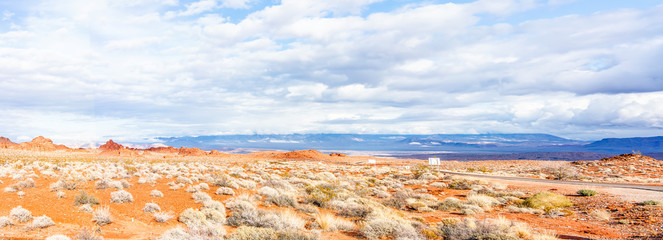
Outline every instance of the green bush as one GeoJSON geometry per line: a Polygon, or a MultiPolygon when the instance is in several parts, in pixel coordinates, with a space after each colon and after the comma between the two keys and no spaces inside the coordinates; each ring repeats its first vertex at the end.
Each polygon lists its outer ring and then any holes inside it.
{"type": "Polygon", "coordinates": [[[526,199],[522,204],[527,207],[539,209],[551,209],[567,207],[574,205],[568,198],[562,195],[549,192],[542,192],[536,194],[533,196],[526,199]]]}
{"type": "Polygon", "coordinates": [[[309,193],[308,199],[314,204],[318,206],[323,206],[323,204],[327,202],[332,200],[337,197],[337,189],[335,189],[331,186],[324,184],[321,185],[313,186],[306,188],[306,191],[308,195],[309,193]]]}
{"type": "Polygon", "coordinates": [[[647,201],[643,201],[642,204],[645,205],[660,205],[660,202],[653,200],[645,200],[647,201]]]}
{"type": "Polygon", "coordinates": [[[580,189],[582,190],[578,190],[577,193],[582,196],[593,196],[597,194],[597,192],[593,190],[585,189],[580,189]]]}

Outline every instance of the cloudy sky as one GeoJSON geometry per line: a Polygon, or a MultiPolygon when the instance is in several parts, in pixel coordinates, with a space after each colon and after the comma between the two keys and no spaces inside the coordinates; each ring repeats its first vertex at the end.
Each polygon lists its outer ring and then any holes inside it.
{"type": "Polygon", "coordinates": [[[482,0],[476,1],[338,0],[330,1],[308,0],[24,0],[0,2],[0,135],[21,142],[41,134],[62,143],[114,139],[122,141],[150,141],[151,137],[222,134],[319,133],[547,133],[569,138],[591,140],[604,138],[663,135],[663,5],[657,0],[482,0]]]}

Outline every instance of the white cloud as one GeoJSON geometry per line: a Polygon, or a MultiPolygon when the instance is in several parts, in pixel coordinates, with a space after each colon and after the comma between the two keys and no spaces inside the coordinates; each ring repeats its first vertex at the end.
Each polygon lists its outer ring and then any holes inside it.
{"type": "Polygon", "coordinates": [[[143,136],[242,133],[341,132],[388,133],[546,132],[568,136],[590,137],[651,131],[661,133],[663,84],[663,71],[658,65],[663,59],[663,8],[598,11],[589,15],[571,15],[518,22],[490,22],[486,14],[502,19],[517,13],[568,1],[477,1],[466,4],[444,4],[422,3],[401,6],[390,12],[369,11],[373,0],[351,1],[283,1],[270,6],[261,6],[255,1],[197,1],[186,4],[176,1],[106,1],[91,3],[79,0],[38,3],[30,14],[10,17],[20,26],[0,33],[0,100],[5,114],[0,121],[6,128],[0,135],[53,135],[63,139],[84,138],[98,140],[99,136],[143,136]],[[231,19],[219,10],[226,8],[254,9],[243,19],[231,19]],[[11,122],[9,116],[30,118],[21,124],[11,122]]]}

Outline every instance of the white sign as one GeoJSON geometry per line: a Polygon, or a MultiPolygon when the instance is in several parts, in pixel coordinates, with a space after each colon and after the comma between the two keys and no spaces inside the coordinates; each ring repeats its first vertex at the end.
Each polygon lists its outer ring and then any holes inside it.
{"type": "Polygon", "coordinates": [[[368,164],[376,164],[376,160],[374,159],[369,159],[368,162],[368,164]]]}
{"type": "Polygon", "coordinates": [[[440,159],[438,158],[430,158],[428,159],[429,165],[440,165],[440,159]]]}

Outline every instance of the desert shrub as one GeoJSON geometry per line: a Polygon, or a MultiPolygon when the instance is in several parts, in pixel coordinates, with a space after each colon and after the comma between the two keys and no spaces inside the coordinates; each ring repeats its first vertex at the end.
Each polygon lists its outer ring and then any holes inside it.
{"type": "Polygon", "coordinates": [[[18,190],[29,188],[33,188],[36,186],[34,181],[32,178],[28,178],[28,179],[21,181],[18,182],[10,186],[11,187],[18,190]]]}
{"type": "Polygon", "coordinates": [[[92,195],[88,195],[88,193],[86,191],[82,190],[80,190],[78,195],[76,197],[75,195],[74,203],[75,205],[88,204],[92,204],[94,205],[99,204],[99,200],[94,196],[92,195]]]}
{"type": "Polygon", "coordinates": [[[319,213],[319,210],[314,206],[310,205],[306,204],[308,205],[299,205],[296,209],[296,211],[311,215],[319,213]]]}
{"type": "Polygon", "coordinates": [[[355,228],[355,224],[353,222],[337,217],[332,214],[317,214],[315,217],[315,222],[320,229],[324,231],[331,232],[339,230],[342,231],[351,231],[355,228]]]}
{"type": "Polygon", "coordinates": [[[123,189],[124,188],[128,188],[132,186],[126,179],[123,179],[119,181],[119,182],[123,189]]]}
{"type": "Polygon", "coordinates": [[[467,197],[467,202],[470,204],[478,206],[484,209],[488,209],[492,207],[493,206],[498,205],[500,202],[496,199],[492,197],[485,195],[471,195],[467,197]]]}
{"type": "Polygon", "coordinates": [[[453,197],[449,197],[444,200],[440,202],[432,208],[439,210],[448,211],[459,210],[463,207],[462,201],[456,198],[453,197]]]}
{"type": "Polygon", "coordinates": [[[189,226],[188,230],[183,230],[179,228],[172,229],[165,232],[161,236],[156,239],[160,240],[183,240],[216,239],[223,239],[223,235],[225,235],[225,230],[222,226],[214,225],[202,225],[198,226],[189,226]]]}
{"type": "Polygon", "coordinates": [[[222,224],[224,223],[226,219],[225,212],[223,212],[209,208],[205,208],[200,211],[205,215],[205,219],[209,222],[215,224],[222,224]]]}
{"type": "Polygon", "coordinates": [[[202,209],[210,209],[221,212],[225,217],[226,212],[226,208],[225,207],[221,202],[213,200],[208,200],[203,202],[203,206],[202,209]]]}
{"type": "Polygon", "coordinates": [[[534,195],[526,199],[522,204],[527,207],[539,209],[550,209],[568,207],[574,204],[565,196],[549,192],[542,192],[534,195]]]}
{"type": "Polygon", "coordinates": [[[373,209],[368,206],[362,204],[351,202],[340,207],[339,211],[339,215],[346,217],[355,217],[364,218],[370,214],[371,212],[372,214],[373,209]]]}
{"type": "Polygon", "coordinates": [[[227,238],[230,240],[260,240],[275,239],[277,238],[275,230],[268,228],[263,228],[248,226],[241,226],[227,238]]]}
{"type": "Polygon", "coordinates": [[[653,200],[645,200],[647,201],[643,201],[642,204],[643,205],[647,206],[648,205],[660,205],[660,202],[653,200]]]}
{"type": "Polygon", "coordinates": [[[452,189],[463,190],[467,190],[471,189],[474,185],[477,185],[479,181],[475,180],[471,180],[463,178],[459,178],[461,179],[455,179],[451,181],[448,185],[449,188],[452,189]]]}
{"type": "Polygon", "coordinates": [[[594,190],[584,189],[580,189],[582,190],[578,190],[577,193],[578,194],[582,196],[593,196],[597,194],[598,193],[594,190]]]}
{"type": "Polygon", "coordinates": [[[153,214],[154,220],[160,223],[164,223],[173,218],[174,217],[172,212],[156,212],[153,214]]]}
{"type": "Polygon", "coordinates": [[[112,223],[113,221],[108,205],[104,207],[100,207],[96,209],[93,213],[93,216],[92,221],[96,223],[97,225],[102,226],[112,223]]]}
{"type": "Polygon", "coordinates": [[[243,200],[234,200],[228,204],[228,207],[231,211],[231,216],[227,220],[227,224],[231,226],[237,226],[244,225],[255,226],[259,220],[258,212],[255,206],[251,203],[247,201],[243,200]]]}
{"type": "Polygon", "coordinates": [[[315,240],[319,239],[319,236],[314,234],[306,233],[294,230],[285,230],[281,231],[277,231],[275,240],[315,240]]]}
{"type": "Polygon", "coordinates": [[[133,196],[128,191],[124,190],[118,190],[120,191],[111,192],[110,197],[111,195],[111,202],[116,203],[122,203],[133,202],[133,196]]]}
{"type": "Polygon", "coordinates": [[[103,240],[103,237],[98,236],[87,228],[82,228],[78,233],[76,237],[76,240],[103,240]]]}
{"type": "Polygon", "coordinates": [[[446,183],[442,182],[435,182],[428,185],[431,187],[442,188],[446,188],[449,186],[446,183]]]}
{"type": "Polygon", "coordinates": [[[59,179],[57,182],[53,183],[50,185],[51,191],[56,191],[64,189],[69,190],[73,190],[77,188],[78,184],[78,183],[72,180],[59,179]]]}
{"type": "Polygon", "coordinates": [[[158,240],[193,240],[193,239],[187,232],[182,229],[180,227],[168,230],[156,239],[158,240]]]}
{"type": "Polygon", "coordinates": [[[49,217],[44,215],[44,216],[34,218],[32,224],[29,226],[39,228],[44,228],[55,225],[55,222],[49,217]]]}
{"type": "Polygon", "coordinates": [[[482,239],[494,239],[507,240],[514,239],[512,240],[520,239],[520,236],[529,236],[530,234],[529,229],[522,224],[502,219],[491,221],[483,220],[485,221],[476,221],[478,220],[468,218],[461,221],[453,221],[443,222],[439,227],[440,235],[445,239],[461,240],[482,239]]]}
{"type": "Polygon", "coordinates": [[[422,237],[417,233],[416,229],[409,224],[408,223],[392,219],[373,219],[366,222],[360,230],[361,234],[368,239],[372,240],[376,239],[391,238],[399,240],[412,239],[422,239],[422,237]]]}
{"type": "Polygon", "coordinates": [[[65,235],[58,234],[56,235],[50,236],[45,239],[46,240],[71,240],[71,238],[70,238],[65,235]]]}
{"type": "Polygon", "coordinates": [[[187,225],[201,225],[205,223],[206,219],[206,218],[205,214],[198,210],[192,208],[188,208],[179,215],[178,221],[183,223],[187,225]]]}
{"type": "Polygon", "coordinates": [[[208,184],[206,183],[200,183],[198,186],[200,189],[207,190],[210,188],[208,184]]]}
{"type": "Polygon", "coordinates": [[[162,192],[158,190],[153,190],[150,192],[150,196],[155,197],[162,197],[164,196],[162,192]]]}
{"type": "Polygon", "coordinates": [[[155,203],[146,203],[143,209],[143,211],[148,213],[152,213],[156,212],[161,211],[160,207],[155,203]]]}
{"type": "Polygon", "coordinates": [[[194,182],[190,179],[182,176],[178,176],[177,180],[176,178],[176,183],[188,184],[192,184],[194,182]]]}
{"type": "Polygon", "coordinates": [[[597,220],[604,221],[610,220],[611,216],[610,212],[609,212],[605,210],[601,210],[597,209],[590,212],[589,211],[589,215],[593,218],[597,220]]]}
{"type": "Polygon", "coordinates": [[[210,200],[212,199],[207,193],[203,192],[197,192],[193,194],[192,197],[196,203],[200,203],[206,201],[206,200],[210,200]]]}
{"type": "Polygon", "coordinates": [[[567,166],[559,166],[561,167],[556,167],[546,168],[545,170],[551,175],[552,175],[553,179],[557,180],[578,179],[580,178],[580,175],[575,167],[567,166]]]}
{"type": "Polygon", "coordinates": [[[325,203],[334,199],[338,196],[338,190],[331,185],[327,184],[322,184],[320,185],[307,187],[306,192],[308,195],[307,200],[312,203],[318,206],[323,206],[325,203]]]}
{"type": "Polygon", "coordinates": [[[431,167],[427,165],[423,164],[418,164],[414,166],[411,171],[412,171],[414,178],[420,179],[418,178],[420,178],[425,174],[430,172],[431,171],[431,167]]]}
{"type": "Polygon", "coordinates": [[[111,188],[111,180],[107,178],[103,178],[95,182],[95,188],[98,189],[104,189],[111,188]]]}
{"type": "Polygon", "coordinates": [[[512,205],[510,205],[506,207],[506,209],[507,211],[513,213],[520,213],[539,214],[543,214],[543,212],[541,209],[537,209],[525,207],[520,207],[512,205]]]}
{"type": "Polygon", "coordinates": [[[218,195],[229,195],[234,196],[235,194],[234,190],[230,188],[226,187],[219,187],[216,191],[215,193],[218,195]]]}
{"type": "Polygon", "coordinates": [[[383,200],[382,203],[387,206],[393,207],[397,209],[400,209],[406,206],[407,206],[406,198],[407,199],[411,198],[413,197],[411,193],[404,191],[398,191],[393,194],[391,198],[383,200]]]}
{"type": "Polygon", "coordinates": [[[10,217],[11,217],[19,221],[20,222],[26,222],[33,219],[31,212],[29,210],[25,209],[20,206],[13,208],[10,212],[10,217]]]}
{"type": "Polygon", "coordinates": [[[9,226],[13,225],[13,224],[10,218],[5,216],[1,216],[0,219],[0,228],[7,226],[9,226]]]}
{"type": "Polygon", "coordinates": [[[259,220],[255,226],[260,227],[268,227],[276,230],[295,229],[304,229],[306,222],[302,219],[298,217],[293,213],[289,211],[283,212],[259,212],[259,220]]]}
{"type": "Polygon", "coordinates": [[[91,205],[89,204],[84,204],[80,206],[79,209],[80,210],[86,212],[92,212],[93,210],[91,205]]]}
{"type": "Polygon", "coordinates": [[[292,196],[285,194],[280,194],[279,192],[279,194],[267,197],[265,201],[267,203],[272,203],[280,207],[296,207],[297,205],[297,200],[292,196]]]}
{"type": "Polygon", "coordinates": [[[466,215],[474,215],[479,213],[483,213],[484,211],[481,207],[474,205],[463,204],[461,208],[461,214],[466,215]]]}

